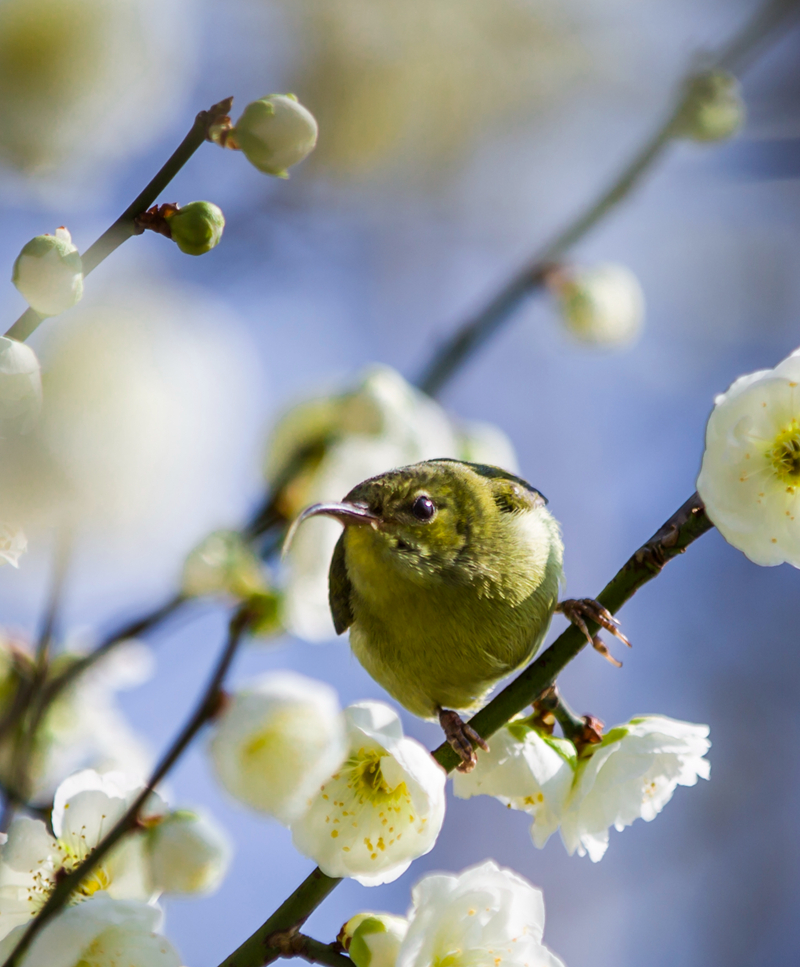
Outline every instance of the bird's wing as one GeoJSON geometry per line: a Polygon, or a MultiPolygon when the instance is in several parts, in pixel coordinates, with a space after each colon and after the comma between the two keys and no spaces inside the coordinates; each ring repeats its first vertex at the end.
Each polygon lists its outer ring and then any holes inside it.
{"type": "Polygon", "coordinates": [[[354,616],[350,603],[352,588],[347,572],[345,558],[344,537],[344,531],[336,544],[333,554],[329,571],[329,603],[336,633],[341,634],[354,622],[354,616]]]}

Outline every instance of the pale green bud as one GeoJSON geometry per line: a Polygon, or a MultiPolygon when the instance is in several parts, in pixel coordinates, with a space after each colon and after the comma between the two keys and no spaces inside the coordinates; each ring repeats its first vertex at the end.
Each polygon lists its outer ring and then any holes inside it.
{"type": "Polygon", "coordinates": [[[72,242],[70,233],[65,227],[59,227],[54,234],[37,236],[25,245],[15,261],[12,274],[13,283],[33,309],[41,316],[54,316],[72,307],[81,299],[83,292],[83,275],[81,259],[77,249],[72,242]]]}
{"type": "Polygon", "coordinates": [[[261,171],[282,178],[288,177],[287,170],[307,157],[316,145],[318,129],[315,117],[290,94],[273,94],[248,104],[231,133],[230,140],[242,151],[250,162],[261,171]]]}
{"type": "Polygon", "coordinates": [[[569,332],[580,341],[597,345],[618,345],[632,341],[640,332],[644,317],[644,296],[637,278],[626,266],[612,263],[603,263],[587,267],[569,267],[557,269],[548,276],[547,285],[556,296],[562,320],[569,332]]]}
{"type": "Polygon", "coordinates": [[[25,344],[5,337],[0,337],[0,437],[4,436],[6,430],[11,429],[17,432],[25,432],[31,429],[39,414],[42,398],[41,374],[39,362],[33,350],[25,344]]]}
{"type": "Polygon", "coordinates": [[[214,248],[221,239],[225,223],[224,215],[219,207],[207,201],[194,201],[174,211],[164,212],[171,233],[171,237],[185,254],[194,255],[202,255],[214,248]]]}
{"type": "Polygon", "coordinates": [[[700,142],[713,142],[727,139],[736,134],[744,124],[746,111],[738,80],[732,75],[724,71],[710,71],[695,76],[688,81],[683,107],[676,123],[676,132],[679,136],[700,142]]]}
{"type": "Polygon", "coordinates": [[[217,823],[188,811],[178,810],[151,826],[147,833],[147,847],[151,884],[154,890],[175,894],[194,894],[211,892],[219,886],[228,868],[231,850],[228,837],[217,823]]]}
{"type": "Polygon", "coordinates": [[[395,967],[398,952],[408,929],[408,922],[405,918],[384,913],[367,913],[358,914],[350,919],[342,928],[338,938],[340,943],[349,954],[356,967],[395,967]]]}
{"type": "Polygon", "coordinates": [[[182,583],[183,593],[189,596],[199,596],[227,593],[239,598],[247,598],[265,592],[265,578],[259,560],[237,531],[216,531],[204,539],[188,556],[184,565],[182,583]]]}

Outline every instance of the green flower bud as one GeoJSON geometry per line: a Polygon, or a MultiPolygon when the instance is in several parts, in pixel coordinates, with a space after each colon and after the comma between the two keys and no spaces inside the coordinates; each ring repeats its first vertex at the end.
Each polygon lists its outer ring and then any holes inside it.
{"type": "Polygon", "coordinates": [[[408,929],[408,922],[405,918],[383,913],[362,913],[354,916],[342,927],[338,939],[351,958],[356,967],[395,967],[398,951],[408,929]]]}
{"type": "Polygon", "coordinates": [[[744,124],[747,109],[741,96],[739,81],[732,75],[723,71],[710,71],[695,76],[688,81],[683,107],[676,122],[676,135],[699,142],[713,142],[727,139],[736,134],[744,124]]]}
{"type": "Polygon", "coordinates": [[[243,152],[249,161],[262,172],[282,178],[288,177],[287,169],[303,160],[315,148],[318,132],[317,123],[313,115],[297,101],[294,95],[273,94],[249,104],[231,132],[230,141],[243,152]]]}
{"type": "Polygon", "coordinates": [[[172,238],[183,253],[196,256],[204,254],[214,248],[221,239],[225,223],[224,215],[220,208],[212,203],[204,201],[194,201],[174,211],[166,211],[165,216],[172,238]]]}
{"type": "Polygon", "coordinates": [[[610,263],[602,263],[592,266],[578,268],[572,267],[556,269],[548,276],[547,285],[556,296],[562,320],[572,335],[582,342],[598,345],[619,345],[632,341],[640,332],[644,317],[644,296],[637,278],[626,266],[610,263]]]}
{"type": "Polygon", "coordinates": [[[183,593],[189,596],[200,596],[226,593],[239,598],[249,598],[265,591],[265,580],[260,562],[237,531],[216,531],[205,538],[188,556],[184,565],[182,583],[183,593]]]}
{"type": "Polygon", "coordinates": [[[41,316],[54,316],[75,305],[83,295],[83,276],[81,259],[77,249],[72,242],[70,233],[65,227],[59,227],[53,236],[48,234],[35,237],[24,246],[14,263],[12,275],[13,283],[34,310],[41,316]]]}
{"type": "Polygon", "coordinates": [[[278,593],[272,590],[267,590],[253,595],[247,599],[247,606],[250,618],[248,626],[250,633],[259,637],[267,637],[279,634],[284,630],[281,618],[282,604],[282,598],[278,593]]]}

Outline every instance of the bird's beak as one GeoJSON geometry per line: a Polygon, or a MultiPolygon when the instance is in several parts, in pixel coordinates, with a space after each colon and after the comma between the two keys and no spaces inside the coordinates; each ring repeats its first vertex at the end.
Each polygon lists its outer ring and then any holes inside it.
{"type": "Polygon", "coordinates": [[[303,510],[293,522],[288,531],[282,549],[282,557],[286,554],[298,528],[308,518],[321,515],[334,517],[344,525],[367,525],[376,526],[382,520],[379,516],[370,511],[366,505],[354,503],[343,502],[337,503],[331,502],[312,505],[303,510]]]}

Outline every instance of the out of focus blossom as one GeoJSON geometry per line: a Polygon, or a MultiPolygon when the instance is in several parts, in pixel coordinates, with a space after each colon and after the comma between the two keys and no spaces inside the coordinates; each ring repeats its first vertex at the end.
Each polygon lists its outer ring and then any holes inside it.
{"type": "Polygon", "coordinates": [[[561,319],[568,331],[581,342],[610,346],[629,343],[639,335],[644,319],[644,294],[636,276],[625,266],[613,263],[602,263],[591,266],[581,267],[566,266],[558,268],[548,275],[547,283],[557,300],[561,319]]]}
{"type": "Polygon", "coordinates": [[[206,201],[195,201],[174,210],[168,211],[165,216],[171,233],[171,238],[185,254],[196,256],[204,254],[214,248],[220,241],[223,233],[225,222],[224,216],[220,208],[214,204],[206,201]]]}
{"type": "Polygon", "coordinates": [[[708,515],[725,539],[757,564],[771,566],[786,562],[800,568],[800,349],[771,370],[762,370],[739,378],[723,393],[717,396],[706,430],[705,449],[697,486],[708,515]]]}
{"type": "Polygon", "coordinates": [[[230,134],[230,140],[259,171],[283,178],[288,177],[288,169],[305,159],[313,150],[317,141],[318,130],[315,118],[292,94],[273,94],[248,104],[230,134]]]}
{"type": "Polygon", "coordinates": [[[676,132],[679,136],[700,142],[714,142],[727,139],[739,132],[746,118],[746,109],[738,80],[728,72],[715,70],[695,75],[687,84],[683,109],[676,122],[676,132]]]}
{"type": "Polygon", "coordinates": [[[210,756],[218,778],[227,791],[242,802],[287,824],[298,818],[307,805],[308,799],[341,764],[346,754],[343,718],[335,691],[327,685],[289,672],[268,674],[237,691],[215,721],[209,748],[210,756]]]}
{"type": "Polygon", "coordinates": [[[307,810],[292,826],[293,842],[300,852],[314,859],[328,876],[351,877],[368,886],[392,882],[404,872],[414,859],[433,849],[444,819],[445,805],[445,773],[420,743],[404,736],[399,716],[389,707],[379,702],[363,702],[349,706],[345,712],[348,728],[348,758],[309,800],[307,810]]]}
{"type": "MultiPolygon", "coordinates": [[[[140,902],[116,899],[103,892],[98,892],[91,901],[68,908],[57,915],[44,927],[20,962],[22,967],[154,967],[180,967],[181,959],[167,939],[156,932],[160,928],[162,917],[159,908],[140,902]]],[[[11,953],[25,928],[20,924],[0,942],[0,959],[5,960],[11,953]]]]}
{"type": "MultiPolygon", "coordinates": [[[[42,821],[19,815],[9,827],[8,840],[0,849],[0,936],[5,936],[13,927],[26,922],[40,910],[60,878],[76,869],[127,810],[143,787],[119,773],[99,774],[91,769],[66,778],[56,791],[52,815],[52,837],[42,821]]],[[[102,891],[115,898],[148,900],[152,895],[142,834],[138,832],[126,837],[96,865],[72,896],[74,904],[83,901],[102,891]]],[[[154,796],[154,807],[160,801],[154,796]]]]}
{"type": "Polygon", "coordinates": [[[202,596],[216,594],[228,594],[237,598],[247,598],[265,588],[265,581],[262,567],[258,558],[238,531],[215,531],[192,550],[185,562],[183,570],[182,587],[184,593],[190,596],[202,596]]]}
{"type": "Polygon", "coordinates": [[[146,854],[149,866],[150,881],[153,891],[187,895],[213,892],[222,883],[230,862],[231,848],[229,837],[219,825],[208,817],[184,810],[176,810],[148,827],[146,835],[146,854]]]}
{"type": "Polygon", "coordinates": [[[64,227],[59,227],[53,235],[47,234],[35,237],[22,248],[13,266],[12,281],[31,307],[41,316],[52,316],[60,314],[75,305],[82,298],[84,285],[82,262],[77,247],[73,244],[69,231],[64,227]]]}
{"type": "Polygon", "coordinates": [[[461,967],[488,965],[511,967],[562,967],[562,962],[542,944],[545,914],[542,892],[513,871],[499,867],[491,860],[465,870],[459,875],[433,874],[423,877],[412,890],[412,906],[408,915],[410,924],[396,961],[396,967],[428,967],[433,964],[461,967]]]}
{"type": "Polygon", "coordinates": [[[343,926],[337,939],[357,967],[395,967],[398,952],[408,929],[408,922],[405,918],[389,914],[366,912],[355,915],[343,926]]]}
{"type": "Polygon", "coordinates": [[[27,549],[28,544],[27,539],[22,529],[0,521],[0,565],[9,564],[18,569],[19,559],[27,549]]]}
{"type": "MultiPolygon", "coordinates": [[[[500,465],[509,470],[517,469],[512,446],[501,431],[482,423],[458,426],[436,402],[407,383],[396,371],[384,366],[373,366],[365,372],[355,388],[347,392],[306,402],[289,411],[275,428],[268,448],[267,475],[272,488],[279,490],[279,508],[288,520],[309,504],[342,498],[357,483],[376,474],[425,459],[452,457],[500,465]]],[[[333,521],[315,517],[297,532],[286,557],[288,578],[285,590],[284,619],[292,632],[312,642],[334,637],[328,602],[327,570],[341,528],[333,521]]]]}
{"type": "Polygon", "coordinates": [[[106,162],[145,149],[164,132],[165,126],[173,121],[190,79],[194,49],[189,5],[180,0],[70,0],[2,0],[0,14],[0,162],[25,175],[73,180],[75,169],[85,178],[103,168],[106,162]]]}
{"type": "Polygon", "coordinates": [[[578,763],[574,787],[561,822],[561,836],[569,854],[589,855],[593,862],[599,861],[607,850],[610,826],[621,831],[639,818],[652,821],[671,798],[678,785],[689,786],[696,784],[698,777],[708,779],[711,765],[704,757],[710,747],[708,726],[674,720],[663,716],[652,715],[635,718],[610,730],[600,744],[587,746],[578,763]]]}
{"type": "Polygon", "coordinates": [[[0,340],[0,438],[13,433],[25,433],[33,427],[40,413],[42,401],[42,390],[40,364],[34,351],[26,344],[2,336],[0,340]]]}
{"type": "Polygon", "coordinates": [[[481,752],[475,770],[469,773],[453,773],[453,790],[457,797],[466,799],[476,795],[491,795],[510,808],[527,812],[534,818],[530,833],[535,845],[541,849],[558,828],[571,792],[578,760],[575,746],[567,740],[542,733],[521,716],[493,734],[489,752],[481,752]]]}

